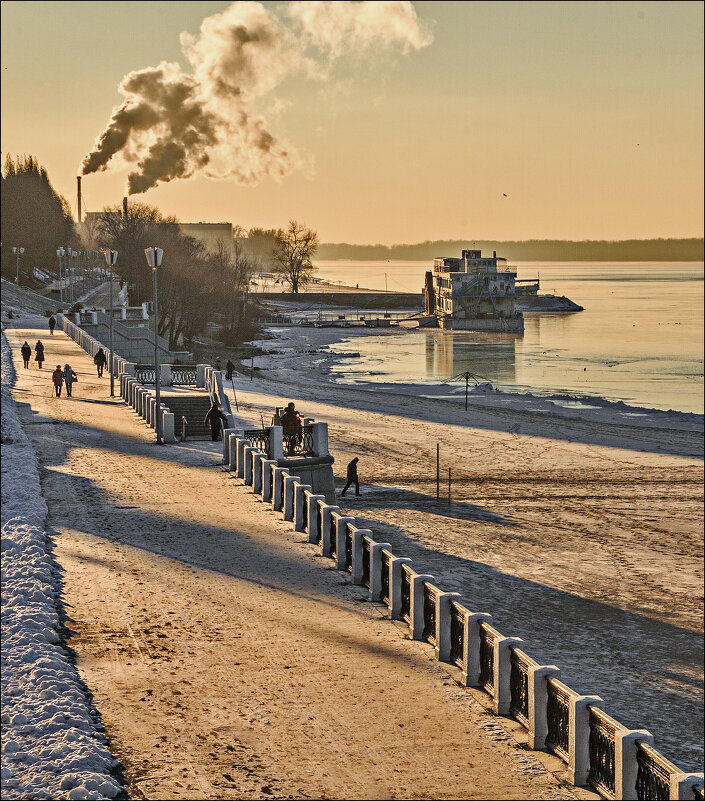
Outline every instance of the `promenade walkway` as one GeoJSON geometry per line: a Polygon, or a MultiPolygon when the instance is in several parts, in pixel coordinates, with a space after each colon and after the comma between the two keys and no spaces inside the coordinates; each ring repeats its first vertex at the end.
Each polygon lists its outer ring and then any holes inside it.
{"type": "Polygon", "coordinates": [[[520,750],[503,728],[432,659],[431,647],[403,639],[401,629],[382,619],[377,606],[359,601],[362,594],[287,525],[219,467],[220,445],[198,442],[160,448],[153,443],[153,433],[118,399],[109,399],[109,378],[98,379],[91,359],[60,331],[51,338],[43,328],[7,328],[18,377],[14,393],[25,429],[36,449],[57,559],[62,568],[68,626],[79,669],[101,713],[116,756],[123,762],[130,798],[170,799],[191,798],[595,798],[592,794],[563,785],[555,758],[520,750]],[[50,369],[69,361],[80,377],[72,398],[52,398],[50,369]],[[18,348],[25,338],[33,344],[41,336],[48,354],[44,370],[23,370],[18,348]]]}

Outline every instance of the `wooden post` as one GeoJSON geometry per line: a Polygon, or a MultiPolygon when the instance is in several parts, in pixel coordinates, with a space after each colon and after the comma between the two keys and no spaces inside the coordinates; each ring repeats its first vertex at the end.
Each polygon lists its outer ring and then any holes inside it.
{"type": "Polygon", "coordinates": [[[438,501],[440,497],[440,446],[438,442],[437,444],[436,475],[437,491],[436,496],[438,501]]]}

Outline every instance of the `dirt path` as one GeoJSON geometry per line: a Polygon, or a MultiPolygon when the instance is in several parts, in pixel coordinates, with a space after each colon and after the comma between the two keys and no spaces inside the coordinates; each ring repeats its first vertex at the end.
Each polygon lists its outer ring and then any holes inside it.
{"type": "Polygon", "coordinates": [[[528,652],[545,663],[560,665],[566,680],[577,690],[602,696],[609,711],[628,726],[650,729],[662,751],[685,769],[700,770],[704,756],[700,722],[703,715],[703,589],[702,585],[703,477],[702,459],[652,452],[659,447],[695,451],[698,434],[632,427],[596,426],[578,420],[552,419],[554,437],[547,436],[549,423],[515,411],[465,410],[457,404],[385,392],[302,381],[288,385],[280,374],[274,382],[266,376],[237,383],[241,412],[258,426],[259,415],[293,398],[305,413],[328,423],[335,470],[341,487],[349,459],[359,455],[363,495],[338,500],[343,507],[426,572],[433,574],[444,589],[463,593],[473,608],[491,612],[502,634],[524,637],[528,652]],[[440,443],[442,464],[441,503],[436,502],[435,468],[436,443],[440,443]],[[447,504],[447,468],[452,465],[452,504],[447,504]]]}
{"type": "MultiPolygon", "coordinates": [[[[431,658],[430,647],[403,639],[400,629],[381,618],[378,606],[360,602],[361,595],[310,546],[218,466],[219,454],[209,443],[157,448],[151,431],[121,403],[108,399],[107,378],[98,381],[89,358],[61,333],[46,341],[48,366],[69,361],[80,376],[72,399],[50,397],[49,371],[23,370],[16,360],[18,379],[15,394],[26,429],[36,448],[59,561],[64,571],[64,594],[79,670],[95,697],[117,757],[123,762],[132,798],[565,798],[594,796],[566,788],[550,771],[560,768],[557,760],[519,750],[500,725],[431,658]]],[[[15,354],[23,339],[37,340],[37,330],[7,330],[15,354]]]]}

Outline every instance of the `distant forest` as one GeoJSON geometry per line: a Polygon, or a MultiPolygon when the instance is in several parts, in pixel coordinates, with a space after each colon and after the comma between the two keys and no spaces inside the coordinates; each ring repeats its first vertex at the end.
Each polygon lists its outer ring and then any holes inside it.
{"type": "Polygon", "coordinates": [[[497,251],[498,255],[513,261],[704,261],[703,238],[661,239],[612,241],[592,240],[582,241],[552,240],[500,241],[447,240],[429,241],[416,244],[380,245],[359,245],[343,243],[321,243],[316,254],[316,260],[350,259],[355,260],[424,260],[440,257],[460,256],[462,249],[481,249],[485,255],[497,251]]]}

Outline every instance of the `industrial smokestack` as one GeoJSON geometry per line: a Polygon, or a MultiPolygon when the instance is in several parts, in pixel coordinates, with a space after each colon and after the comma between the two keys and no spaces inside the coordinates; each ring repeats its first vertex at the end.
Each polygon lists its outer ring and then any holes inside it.
{"type": "Polygon", "coordinates": [[[126,195],[124,198],[123,196],[123,219],[127,220],[128,214],[128,199],[126,195]]]}
{"type": "Polygon", "coordinates": [[[82,221],[82,204],[81,181],[81,176],[77,176],[77,212],[78,222],[81,223],[82,221]]]}

